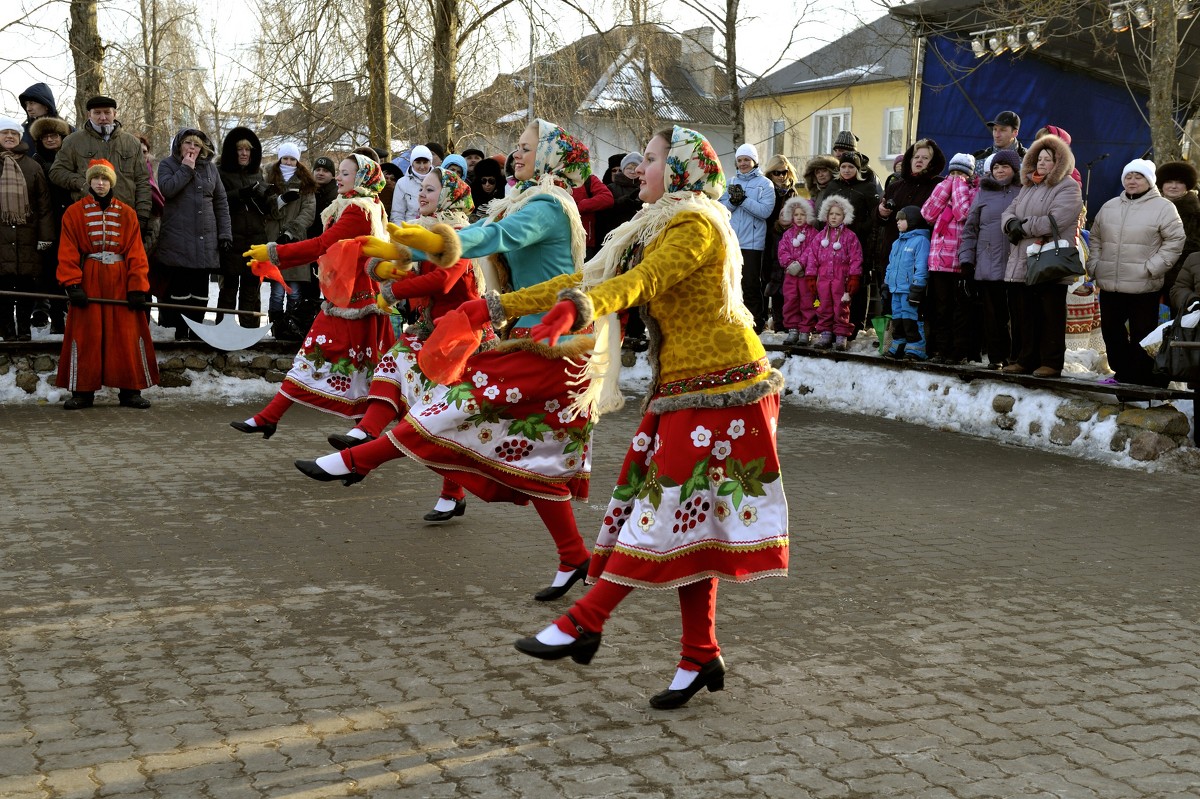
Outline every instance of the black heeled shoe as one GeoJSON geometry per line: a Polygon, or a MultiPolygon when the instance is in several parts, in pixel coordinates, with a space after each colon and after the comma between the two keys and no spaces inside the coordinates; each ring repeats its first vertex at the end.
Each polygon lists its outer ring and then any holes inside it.
{"type": "Polygon", "coordinates": [[[514,647],[524,654],[544,660],[556,660],[569,657],[575,662],[581,665],[589,664],[598,650],[601,640],[601,633],[586,632],[568,612],[567,616],[575,627],[578,637],[570,643],[559,645],[542,644],[535,636],[519,639],[514,642],[514,647]]]}
{"type": "Polygon", "coordinates": [[[723,658],[720,655],[704,664],[687,656],[682,659],[700,666],[699,672],[691,684],[685,688],[677,690],[666,690],[657,694],[650,698],[649,703],[654,709],[673,709],[681,707],[687,703],[696,693],[705,688],[712,692],[723,690],[726,670],[723,658]]]}
{"type": "Polygon", "coordinates": [[[345,487],[362,481],[366,475],[353,472],[343,475],[335,475],[327,472],[318,465],[315,460],[297,460],[293,463],[300,472],[313,479],[324,482],[341,481],[345,487]]]}
{"type": "Polygon", "coordinates": [[[274,435],[277,429],[277,425],[275,423],[262,425],[251,425],[241,421],[234,421],[229,424],[232,428],[241,432],[249,434],[261,433],[264,439],[269,439],[274,435]]]}
{"type": "Polygon", "coordinates": [[[327,438],[328,443],[336,450],[341,451],[357,445],[369,442],[375,440],[376,436],[369,436],[360,439],[350,435],[342,433],[329,434],[327,438]]]}
{"type": "Polygon", "coordinates": [[[576,582],[586,577],[590,563],[590,558],[577,566],[572,574],[562,586],[548,586],[535,594],[534,599],[538,601],[550,601],[555,600],[565,595],[576,582]]]}
{"type": "Polygon", "coordinates": [[[465,498],[456,500],[453,508],[445,511],[432,510],[423,516],[425,522],[444,522],[456,517],[464,516],[465,510],[465,498]]]}

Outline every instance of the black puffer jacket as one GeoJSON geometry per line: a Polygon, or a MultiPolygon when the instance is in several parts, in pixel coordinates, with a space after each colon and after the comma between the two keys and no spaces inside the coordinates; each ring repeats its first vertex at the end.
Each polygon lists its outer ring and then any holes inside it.
{"type": "Polygon", "coordinates": [[[14,223],[0,221],[0,275],[9,276],[35,277],[40,274],[42,261],[36,246],[39,241],[52,242],[54,237],[52,205],[48,184],[40,166],[28,154],[28,147],[19,143],[12,152],[18,154],[15,161],[9,158],[0,158],[0,175],[7,169],[14,168],[19,169],[24,179],[29,198],[29,213],[24,222],[14,223]]]}
{"type": "MultiPolygon", "coordinates": [[[[944,153],[932,139],[921,141],[927,141],[932,150],[932,157],[926,169],[918,175],[913,174],[911,166],[916,145],[910,146],[903,156],[901,176],[890,184],[884,193],[884,203],[897,211],[911,205],[922,207],[931,194],[934,188],[943,178],[941,174],[947,163],[944,153]]],[[[899,235],[896,223],[896,215],[894,211],[887,219],[875,214],[878,221],[878,251],[882,259],[880,264],[885,268],[893,244],[899,235]]]]}
{"type": "Polygon", "coordinates": [[[234,245],[234,253],[239,257],[250,245],[264,243],[266,239],[265,218],[275,206],[274,200],[266,195],[267,186],[261,171],[262,147],[259,139],[253,131],[245,127],[238,127],[231,130],[223,141],[218,163],[220,177],[227,195],[234,245]],[[238,164],[237,143],[244,140],[249,141],[252,148],[249,165],[242,167],[238,164]]]}

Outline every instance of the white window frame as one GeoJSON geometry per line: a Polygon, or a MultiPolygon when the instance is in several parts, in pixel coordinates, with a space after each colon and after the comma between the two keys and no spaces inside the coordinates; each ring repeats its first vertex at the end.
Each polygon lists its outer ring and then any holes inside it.
{"type": "Polygon", "coordinates": [[[893,107],[884,109],[883,124],[883,142],[885,151],[883,155],[885,160],[890,159],[894,160],[898,156],[903,155],[906,149],[905,144],[906,139],[905,134],[906,120],[905,116],[907,111],[906,107],[893,107]],[[899,150],[895,152],[890,152],[890,137],[893,130],[890,123],[890,119],[893,114],[899,114],[899,150]]]}
{"type": "Polygon", "coordinates": [[[769,140],[771,143],[771,155],[785,155],[786,143],[786,133],[788,129],[788,123],[786,119],[772,119],[769,123],[769,140]]]}
{"type": "Polygon", "coordinates": [[[851,107],[843,108],[827,109],[817,112],[813,116],[812,134],[813,155],[826,155],[832,153],[832,146],[839,132],[852,129],[851,107]],[[840,121],[833,121],[845,117],[840,121]]]}

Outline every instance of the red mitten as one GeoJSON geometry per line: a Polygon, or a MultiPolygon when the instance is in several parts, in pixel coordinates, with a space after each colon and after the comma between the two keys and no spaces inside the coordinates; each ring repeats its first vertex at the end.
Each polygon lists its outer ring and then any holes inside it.
{"type": "Polygon", "coordinates": [[[485,329],[491,322],[491,316],[487,301],[480,297],[479,299],[469,300],[459,305],[457,310],[465,314],[472,327],[479,330],[485,329]]]}
{"type": "Polygon", "coordinates": [[[574,303],[569,300],[561,300],[549,311],[544,315],[540,323],[531,328],[530,337],[535,340],[546,339],[551,346],[555,346],[561,336],[569,331],[577,319],[577,311],[574,303]]]}
{"type": "Polygon", "coordinates": [[[813,295],[817,294],[817,277],[814,275],[810,275],[805,278],[807,288],[809,293],[813,295]]]}
{"type": "Polygon", "coordinates": [[[846,286],[846,292],[852,295],[857,293],[861,284],[861,275],[849,275],[846,286]]]}

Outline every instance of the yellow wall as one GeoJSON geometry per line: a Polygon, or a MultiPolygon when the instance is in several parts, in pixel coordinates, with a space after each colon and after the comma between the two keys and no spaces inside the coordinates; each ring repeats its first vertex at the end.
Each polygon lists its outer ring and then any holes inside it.
{"type": "Polygon", "coordinates": [[[825,89],[747,100],[744,109],[746,139],[754,142],[764,163],[775,153],[771,136],[771,120],[786,120],[783,152],[801,172],[804,164],[813,154],[814,113],[849,108],[851,114],[850,129],[859,137],[858,150],[869,157],[881,179],[887,173],[879,165],[891,166],[889,156],[900,155],[912,140],[912,132],[906,128],[900,153],[885,153],[885,109],[902,108],[901,118],[907,125],[908,83],[903,81],[889,81],[836,89],[825,89]]]}

